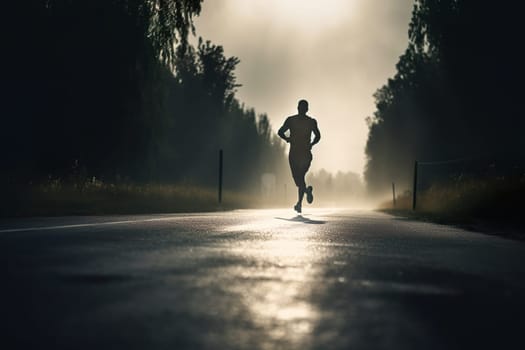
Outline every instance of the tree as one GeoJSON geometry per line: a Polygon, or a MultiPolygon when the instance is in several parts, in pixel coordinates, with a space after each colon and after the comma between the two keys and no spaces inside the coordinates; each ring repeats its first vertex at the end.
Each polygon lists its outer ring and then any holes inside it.
{"type": "Polygon", "coordinates": [[[161,89],[162,76],[168,74],[162,66],[172,67],[175,57],[175,44],[186,45],[188,33],[193,30],[192,17],[200,12],[201,0],[94,0],[85,2],[65,0],[34,0],[22,2],[14,1],[4,5],[6,35],[2,82],[4,94],[3,112],[5,116],[1,146],[7,160],[2,166],[9,177],[25,182],[32,178],[45,177],[49,174],[62,176],[70,170],[71,164],[80,162],[92,175],[113,177],[117,174],[140,172],[144,168],[132,160],[147,157],[155,137],[155,129],[161,121],[158,117],[163,99],[157,95],[161,89]]]}
{"type": "Polygon", "coordinates": [[[85,2],[66,0],[35,0],[24,2],[11,2],[6,5],[8,36],[6,43],[3,87],[6,92],[2,106],[5,117],[1,151],[6,161],[2,163],[2,175],[23,184],[45,181],[50,177],[65,179],[73,172],[108,182],[120,181],[172,183],[185,180],[212,187],[216,181],[216,160],[219,147],[224,149],[230,173],[226,185],[236,189],[251,187],[263,168],[273,170],[284,158],[282,147],[271,138],[268,123],[265,130],[259,128],[267,117],[257,117],[254,110],[245,108],[234,96],[237,86],[235,69],[240,60],[236,57],[225,57],[223,47],[201,39],[195,48],[188,43],[187,36],[194,31],[192,18],[200,12],[202,0],[94,0],[85,2]],[[264,158],[269,154],[275,159],[264,158]]]}
{"type": "Polygon", "coordinates": [[[513,48],[520,39],[518,26],[520,22],[516,5],[499,6],[483,2],[463,0],[419,0],[415,3],[409,28],[409,40],[407,49],[396,66],[398,72],[375,94],[376,110],[373,117],[369,118],[369,136],[366,149],[368,160],[365,175],[370,189],[378,191],[387,190],[392,180],[408,188],[412,175],[412,168],[414,160],[435,160],[486,156],[519,158],[523,157],[525,146],[520,130],[525,126],[521,111],[519,91],[523,81],[522,54],[513,48]]]}

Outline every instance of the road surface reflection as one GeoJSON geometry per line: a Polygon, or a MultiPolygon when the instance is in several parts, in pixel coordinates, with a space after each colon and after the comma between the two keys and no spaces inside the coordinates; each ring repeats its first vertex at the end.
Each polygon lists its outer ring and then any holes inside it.
{"type": "Polygon", "coordinates": [[[307,342],[320,319],[320,310],[312,301],[312,288],[316,287],[315,278],[321,274],[319,261],[323,259],[322,251],[318,250],[312,241],[319,233],[314,226],[305,224],[309,221],[323,222],[324,221],[306,217],[304,221],[292,216],[287,220],[286,216],[270,216],[248,224],[227,227],[226,231],[259,232],[264,232],[264,239],[252,240],[244,240],[231,251],[243,259],[252,259],[254,264],[240,272],[243,279],[252,281],[252,283],[243,283],[242,290],[238,290],[243,305],[250,314],[251,318],[258,328],[263,329],[267,337],[268,344],[273,341],[286,342],[289,346],[298,347],[307,342]]]}

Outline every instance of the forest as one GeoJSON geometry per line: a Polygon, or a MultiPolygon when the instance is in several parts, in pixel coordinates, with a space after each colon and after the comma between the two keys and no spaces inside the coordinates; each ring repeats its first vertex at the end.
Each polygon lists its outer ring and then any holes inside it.
{"type": "Polygon", "coordinates": [[[365,177],[371,193],[386,193],[394,181],[403,190],[411,190],[414,173],[414,161],[420,161],[420,180],[430,183],[456,181],[464,177],[502,179],[523,182],[525,171],[525,121],[521,104],[523,80],[523,51],[519,47],[521,40],[521,15],[517,3],[498,4],[486,1],[454,0],[416,0],[409,28],[408,46],[396,65],[397,73],[375,92],[376,112],[368,118],[369,134],[366,148],[367,162],[365,177]]]}
{"type": "Polygon", "coordinates": [[[11,1],[3,5],[2,105],[1,164],[2,184],[20,188],[53,182],[72,183],[79,187],[96,180],[106,183],[152,183],[163,184],[186,183],[207,187],[216,186],[219,149],[223,149],[225,162],[225,187],[234,190],[252,189],[260,183],[260,173],[278,173],[286,170],[285,145],[274,136],[267,116],[245,106],[234,96],[239,85],[234,70],[240,61],[237,57],[226,57],[222,46],[201,38],[192,46],[187,37],[197,34],[192,19],[201,12],[202,0],[31,0],[26,1],[11,1]]]}

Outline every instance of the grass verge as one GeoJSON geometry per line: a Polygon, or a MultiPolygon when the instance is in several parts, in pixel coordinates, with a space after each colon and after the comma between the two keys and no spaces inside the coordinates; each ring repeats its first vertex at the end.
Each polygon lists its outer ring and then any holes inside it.
{"type": "Polygon", "coordinates": [[[382,203],[379,210],[398,216],[456,226],[469,230],[482,232],[525,241],[525,220],[523,216],[525,197],[525,179],[493,179],[471,180],[453,184],[433,186],[426,190],[418,193],[416,210],[412,210],[412,195],[408,193],[397,198],[395,208],[391,201],[382,203]]]}
{"type": "Polygon", "coordinates": [[[0,217],[54,216],[67,215],[139,214],[183,212],[200,212],[246,208],[266,205],[252,195],[247,195],[230,191],[223,191],[223,202],[219,206],[217,189],[208,188],[195,185],[161,185],[149,184],[145,185],[121,184],[117,185],[98,182],[79,185],[62,184],[57,182],[40,185],[0,189],[0,217]]]}

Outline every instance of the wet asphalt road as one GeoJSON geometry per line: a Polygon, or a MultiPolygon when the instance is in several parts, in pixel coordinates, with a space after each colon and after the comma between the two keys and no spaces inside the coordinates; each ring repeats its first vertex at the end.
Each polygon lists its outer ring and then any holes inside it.
{"type": "Polygon", "coordinates": [[[472,348],[525,349],[525,244],[518,242],[449,227],[400,219],[376,212],[327,209],[307,209],[303,217],[297,217],[289,210],[261,210],[198,214],[49,218],[0,221],[0,255],[3,274],[0,294],[2,349],[367,349],[459,349],[472,348]]]}

